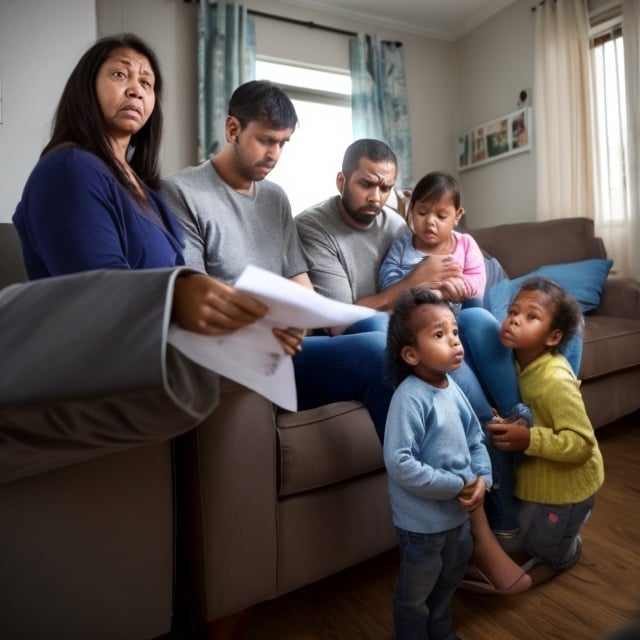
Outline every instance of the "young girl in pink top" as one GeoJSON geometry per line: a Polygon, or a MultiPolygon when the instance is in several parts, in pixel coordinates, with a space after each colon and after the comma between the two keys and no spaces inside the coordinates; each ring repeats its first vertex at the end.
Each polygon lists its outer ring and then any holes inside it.
{"type": "Polygon", "coordinates": [[[482,253],[476,242],[470,235],[454,231],[465,210],[461,207],[461,197],[458,183],[451,175],[441,172],[430,172],[418,182],[412,192],[407,214],[408,229],[391,246],[379,270],[379,290],[384,289],[405,277],[418,263],[428,258],[455,262],[459,267],[459,274],[440,282],[430,283],[430,288],[439,291],[444,299],[465,306],[481,306],[486,283],[486,271],[482,253]]]}

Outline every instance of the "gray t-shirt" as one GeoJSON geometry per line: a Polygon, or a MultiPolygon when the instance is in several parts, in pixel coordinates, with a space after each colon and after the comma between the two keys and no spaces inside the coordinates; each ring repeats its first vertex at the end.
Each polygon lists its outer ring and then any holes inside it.
{"type": "Polygon", "coordinates": [[[294,219],[302,243],[310,263],[309,275],[316,291],[328,297],[347,303],[355,303],[358,299],[375,294],[378,290],[377,284],[379,267],[393,242],[406,228],[406,224],[400,215],[392,210],[385,208],[376,216],[373,222],[368,228],[360,230],[348,226],[340,216],[336,196],[306,210],[294,219]]]}
{"type": "Polygon", "coordinates": [[[161,193],[182,224],[185,234],[184,260],[186,264],[230,283],[234,283],[246,266],[251,264],[288,278],[308,271],[307,263],[294,225],[288,198],[280,186],[266,180],[254,183],[253,192],[249,195],[240,194],[220,178],[208,159],[198,166],[188,168],[162,181],[161,193]]]}

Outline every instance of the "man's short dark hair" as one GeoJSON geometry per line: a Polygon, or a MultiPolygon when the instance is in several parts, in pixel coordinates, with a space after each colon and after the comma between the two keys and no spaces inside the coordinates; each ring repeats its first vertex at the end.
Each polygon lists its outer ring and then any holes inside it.
{"type": "Polygon", "coordinates": [[[398,164],[397,156],[393,151],[385,142],[374,139],[359,139],[352,143],[345,152],[342,164],[342,171],[347,181],[357,169],[361,158],[366,158],[373,162],[388,162],[393,164],[397,170],[398,164]]]}
{"type": "Polygon", "coordinates": [[[297,115],[293,104],[287,95],[279,88],[270,82],[263,80],[254,80],[243,84],[234,91],[230,99],[228,107],[228,115],[236,117],[244,129],[250,122],[262,122],[270,128],[277,130],[290,128],[295,130],[298,123],[297,115]]]}

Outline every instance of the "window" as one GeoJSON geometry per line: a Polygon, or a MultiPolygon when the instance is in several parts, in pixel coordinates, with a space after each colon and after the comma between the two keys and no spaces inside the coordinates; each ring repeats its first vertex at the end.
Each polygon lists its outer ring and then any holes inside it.
{"type": "Polygon", "coordinates": [[[596,218],[604,223],[625,222],[628,218],[626,182],[626,132],[627,128],[626,117],[624,63],[622,30],[618,20],[612,24],[600,26],[591,38],[591,55],[593,82],[594,116],[595,121],[597,206],[596,218]]]}
{"type": "Polygon", "coordinates": [[[259,57],[256,63],[256,78],[269,80],[283,89],[291,99],[296,109],[299,125],[291,139],[285,146],[277,166],[269,175],[269,179],[283,187],[289,198],[294,215],[336,193],[336,175],[340,171],[342,158],[346,148],[353,140],[351,117],[351,79],[348,70],[326,69],[259,57]]]}

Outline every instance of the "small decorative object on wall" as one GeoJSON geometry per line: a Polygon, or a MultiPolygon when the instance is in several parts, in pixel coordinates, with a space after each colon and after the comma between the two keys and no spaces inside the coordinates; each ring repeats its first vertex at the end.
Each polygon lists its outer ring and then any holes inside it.
{"type": "Polygon", "coordinates": [[[462,171],[516,154],[531,150],[532,134],[532,107],[526,107],[519,110],[477,126],[461,134],[458,139],[458,154],[457,164],[458,170],[462,171]]]}

